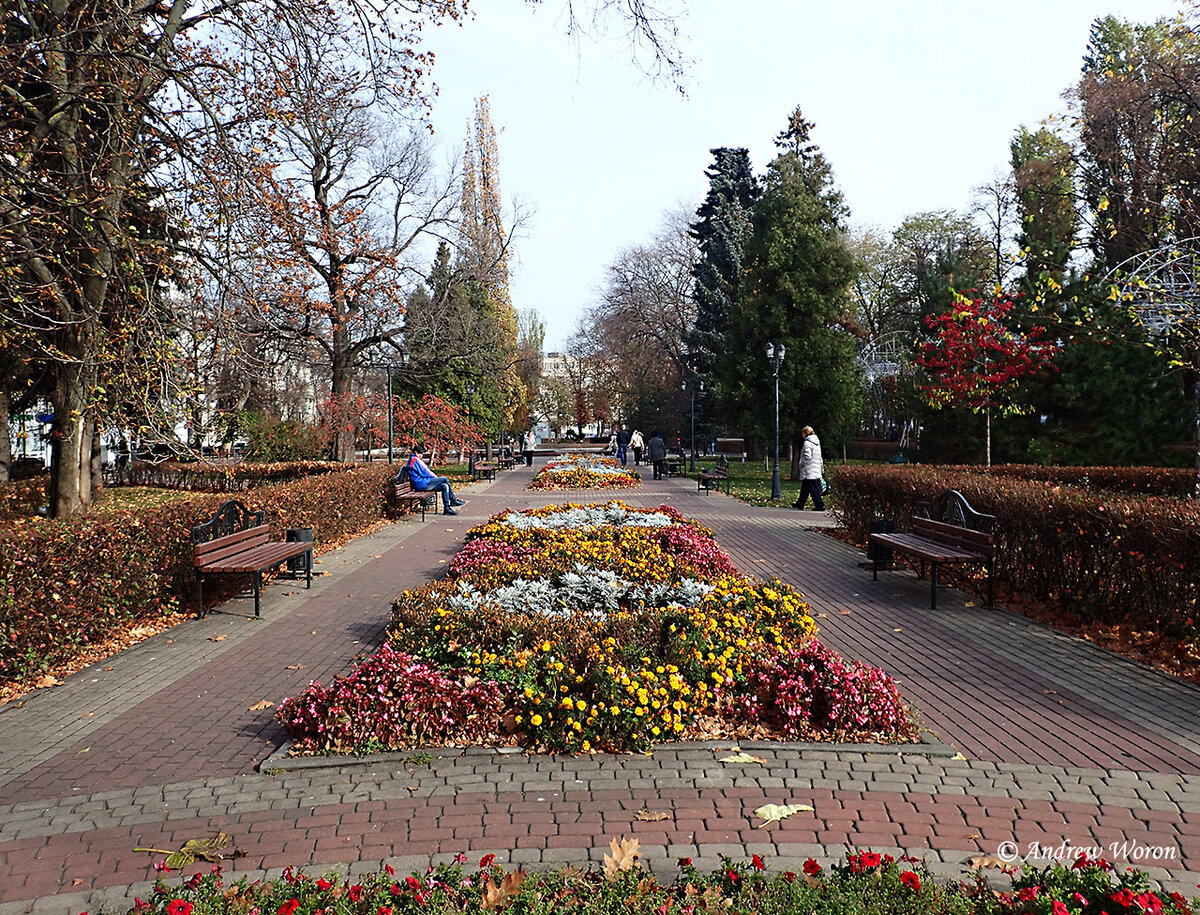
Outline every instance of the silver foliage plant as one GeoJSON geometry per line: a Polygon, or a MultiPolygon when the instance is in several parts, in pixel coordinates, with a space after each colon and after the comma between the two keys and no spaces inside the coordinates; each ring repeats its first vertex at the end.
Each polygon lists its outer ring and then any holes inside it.
{"type": "Polygon", "coordinates": [[[688,578],[675,583],[647,584],[621,578],[611,571],[577,564],[571,571],[555,578],[517,579],[509,585],[484,593],[465,580],[458,582],[455,593],[446,600],[448,609],[473,612],[491,604],[506,613],[557,616],[577,614],[599,617],[618,611],[622,603],[631,608],[695,607],[714,588],[711,584],[688,578]]]}
{"type": "Polygon", "coordinates": [[[518,530],[560,530],[564,529],[591,530],[600,527],[632,527],[665,528],[674,524],[672,517],[662,512],[630,510],[615,501],[603,506],[580,506],[562,510],[547,516],[536,516],[513,511],[502,519],[503,523],[518,530]]]}

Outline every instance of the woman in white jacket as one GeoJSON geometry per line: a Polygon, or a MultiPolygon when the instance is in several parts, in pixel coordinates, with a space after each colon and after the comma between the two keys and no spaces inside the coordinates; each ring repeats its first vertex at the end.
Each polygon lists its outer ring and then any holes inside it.
{"type": "Polygon", "coordinates": [[[799,497],[794,504],[797,509],[805,509],[809,495],[813,497],[814,508],[819,511],[825,511],[825,506],[821,495],[823,471],[823,461],[820,442],[811,426],[805,426],[801,431],[803,442],[799,467],[802,483],[799,497]]]}

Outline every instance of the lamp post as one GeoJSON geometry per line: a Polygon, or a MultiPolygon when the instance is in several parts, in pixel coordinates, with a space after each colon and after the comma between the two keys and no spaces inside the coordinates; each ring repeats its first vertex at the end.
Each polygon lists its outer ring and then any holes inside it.
{"type": "Polygon", "coordinates": [[[780,448],[779,435],[779,377],[780,367],[785,355],[785,348],[784,344],[775,345],[767,341],[765,348],[766,357],[772,363],[775,386],[775,428],[774,457],[772,481],[772,500],[781,500],[782,496],[779,462],[779,452],[780,448]]]}
{"type": "MultiPolygon", "coordinates": [[[[390,355],[388,361],[382,365],[375,365],[371,367],[384,368],[386,372],[387,388],[388,445],[388,464],[394,463],[394,422],[393,399],[393,373],[397,367],[390,355]]],[[[409,363],[411,356],[410,351],[406,348],[399,351],[401,365],[406,367],[409,363]]]]}
{"type": "Polygon", "coordinates": [[[690,459],[689,472],[696,473],[696,450],[695,427],[695,395],[697,391],[703,392],[703,383],[694,381],[690,387],[685,380],[683,384],[684,389],[690,391],[690,412],[691,434],[691,454],[690,459]]]}

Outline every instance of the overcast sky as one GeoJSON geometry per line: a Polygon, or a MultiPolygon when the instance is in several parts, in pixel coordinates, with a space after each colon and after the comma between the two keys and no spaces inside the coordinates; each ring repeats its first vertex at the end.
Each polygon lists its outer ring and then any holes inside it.
{"type": "Polygon", "coordinates": [[[969,207],[973,190],[1007,165],[1009,141],[1017,128],[1066,111],[1062,93],[1076,80],[1092,20],[1107,13],[1142,23],[1180,11],[1177,0],[858,0],[689,0],[681,25],[684,54],[690,59],[686,96],[645,79],[620,37],[573,42],[563,35],[559,0],[547,0],[532,9],[524,0],[477,0],[473,21],[428,32],[428,45],[436,51],[434,126],[445,153],[462,146],[476,97],[487,94],[498,136],[501,190],[507,207],[515,200],[530,213],[511,268],[511,295],[518,309],[536,309],[547,326],[547,349],[560,348],[604,283],[605,267],[625,248],[650,240],[672,208],[696,209],[706,191],[711,147],[747,146],[757,173],[772,159],[774,138],[795,106],[800,104],[849,204],[853,223],[891,230],[912,212],[969,207]]]}

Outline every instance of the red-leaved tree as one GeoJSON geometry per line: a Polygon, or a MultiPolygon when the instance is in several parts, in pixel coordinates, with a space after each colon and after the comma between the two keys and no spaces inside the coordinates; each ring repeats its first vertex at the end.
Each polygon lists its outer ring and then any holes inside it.
{"type": "MultiPolygon", "coordinates": [[[[991,465],[991,412],[996,407],[1005,415],[1022,413],[1026,408],[1013,399],[1020,381],[1049,366],[1057,349],[1053,343],[1043,340],[1044,328],[1036,326],[1025,332],[1014,330],[1010,316],[1015,304],[1011,296],[998,292],[988,301],[955,292],[955,304],[946,313],[930,315],[925,320],[934,338],[922,344],[915,363],[929,374],[931,382],[920,387],[935,410],[947,406],[965,406],[976,412],[984,412],[986,419],[986,466],[991,465]]],[[[966,290],[973,296],[977,290],[966,290]]]]}

